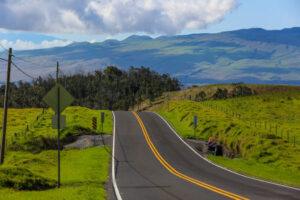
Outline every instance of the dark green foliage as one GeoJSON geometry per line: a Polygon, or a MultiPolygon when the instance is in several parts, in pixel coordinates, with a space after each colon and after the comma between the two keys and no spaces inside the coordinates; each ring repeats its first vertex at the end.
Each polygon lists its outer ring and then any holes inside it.
{"type": "Polygon", "coordinates": [[[238,84],[231,84],[234,86],[231,91],[225,88],[217,88],[217,89],[210,98],[205,95],[207,94],[203,91],[196,95],[195,100],[196,101],[203,101],[209,99],[217,100],[218,99],[224,99],[236,97],[241,97],[254,95],[257,93],[249,87],[246,86],[241,83],[236,83],[238,84]]]}
{"type": "Polygon", "coordinates": [[[228,90],[226,89],[221,89],[219,87],[213,96],[213,99],[224,99],[228,98],[228,90]]]}
{"type": "Polygon", "coordinates": [[[18,190],[43,190],[53,188],[56,186],[56,182],[53,180],[47,179],[33,173],[29,170],[28,169],[13,167],[9,167],[11,168],[1,168],[0,171],[0,187],[8,188],[12,188],[18,190]]]}
{"type": "MultiPolygon", "coordinates": [[[[115,110],[118,109],[127,110],[136,104],[141,102],[146,99],[152,100],[161,95],[163,92],[179,90],[180,88],[180,84],[178,80],[173,78],[166,74],[159,74],[145,67],[137,68],[131,67],[127,72],[111,66],[101,71],[95,71],[95,73],[67,75],[61,76],[59,81],[76,99],[73,105],[78,105],[91,108],[115,110]]],[[[55,82],[54,78],[50,76],[43,78],[39,78],[32,83],[17,82],[17,84],[13,83],[11,84],[10,107],[22,108],[27,107],[44,107],[46,106],[42,99],[45,94],[54,86],[55,82]]],[[[4,86],[1,86],[0,90],[1,94],[0,99],[0,103],[3,103],[4,86]]]]}
{"type": "Polygon", "coordinates": [[[18,151],[29,151],[35,153],[37,153],[43,150],[56,149],[57,149],[57,139],[53,137],[54,138],[51,138],[44,136],[41,135],[37,136],[30,135],[30,136],[16,140],[11,144],[7,147],[11,150],[18,151]]]}
{"type": "Polygon", "coordinates": [[[237,85],[239,86],[236,86],[230,94],[231,97],[236,97],[249,96],[255,94],[249,87],[241,85],[237,85]]]}
{"type": "Polygon", "coordinates": [[[196,93],[195,100],[196,101],[202,101],[206,100],[206,96],[207,97],[205,92],[203,91],[199,92],[197,95],[196,93]]]}
{"type": "MultiPolygon", "coordinates": [[[[29,134],[25,137],[16,137],[14,141],[8,146],[9,149],[15,151],[28,151],[34,153],[38,153],[44,150],[52,150],[57,149],[57,140],[56,136],[52,137],[40,135],[37,136],[32,134],[29,134]]],[[[73,127],[68,127],[61,132],[61,141],[62,145],[68,144],[74,142],[79,136],[86,135],[95,135],[100,134],[88,128],[86,128],[79,126],[71,126],[73,127]]]]}

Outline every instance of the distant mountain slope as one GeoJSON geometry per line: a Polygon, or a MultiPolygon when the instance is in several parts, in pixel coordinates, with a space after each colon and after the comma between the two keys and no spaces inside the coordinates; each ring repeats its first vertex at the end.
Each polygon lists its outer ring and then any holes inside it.
{"type": "MultiPolygon", "coordinates": [[[[176,76],[185,84],[204,83],[242,82],[253,83],[300,84],[300,28],[293,28],[271,31],[255,28],[211,34],[201,34],[170,36],[164,36],[153,39],[147,36],[132,36],[122,41],[112,40],[108,40],[101,43],[74,43],[69,46],[49,49],[15,52],[19,56],[31,57],[32,61],[47,65],[53,66],[56,60],[62,61],[62,66],[65,71],[90,71],[102,68],[108,65],[115,65],[121,68],[127,68],[131,66],[147,66],[162,73],[169,73],[176,76]]],[[[37,66],[28,65],[28,70],[38,74],[44,74],[53,71],[53,67],[42,69],[37,66]]]]}

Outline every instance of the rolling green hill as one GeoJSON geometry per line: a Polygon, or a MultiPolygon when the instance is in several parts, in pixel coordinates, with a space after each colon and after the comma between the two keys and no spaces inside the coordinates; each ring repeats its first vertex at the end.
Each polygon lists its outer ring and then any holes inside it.
{"type": "Polygon", "coordinates": [[[181,136],[185,138],[199,139],[207,141],[210,137],[214,138],[223,146],[225,157],[221,157],[209,156],[210,159],[224,166],[240,172],[261,178],[295,186],[300,186],[300,91],[300,87],[256,85],[243,85],[243,87],[251,88],[253,94],[248,96],[237,96],[231,98],[215,95],[220,90],[228,90],[227,95],[233,94],[238,85],[211,85],[213,86],[195,87],[181,91],[168,94],[154,102],[152,102],[152,106],[144,104],[144,109],[153,110],[159,113],[170,122],[181,136]],[[193,117],[198,115],[199,121],[199,125],[195,131],[193,129],[193,117]],[[202,91],[207,95],[205,100],[196,98],[202,91]]]}

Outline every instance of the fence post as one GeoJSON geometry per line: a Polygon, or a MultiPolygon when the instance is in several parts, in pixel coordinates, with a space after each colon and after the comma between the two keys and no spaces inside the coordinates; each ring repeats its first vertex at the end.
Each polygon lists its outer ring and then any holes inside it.
{"type": "Polygon", "coordinates": [[[266,121],[264,121],[265,125],[265,129],[267,129],[267,125],[266,121]]]}

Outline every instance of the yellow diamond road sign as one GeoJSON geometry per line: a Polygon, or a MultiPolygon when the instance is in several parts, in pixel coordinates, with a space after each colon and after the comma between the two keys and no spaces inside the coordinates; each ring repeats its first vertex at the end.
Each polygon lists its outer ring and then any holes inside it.
{"type": "Polygon", "coordinates": [[[59,87],[60,97],[60,113],[74,101],[74,99],[70,93],[61,85],[60,84],[56,84],[46,95],[43,99],[55,112],[57,112],[58,100],[58,89],[59,87]]]}

